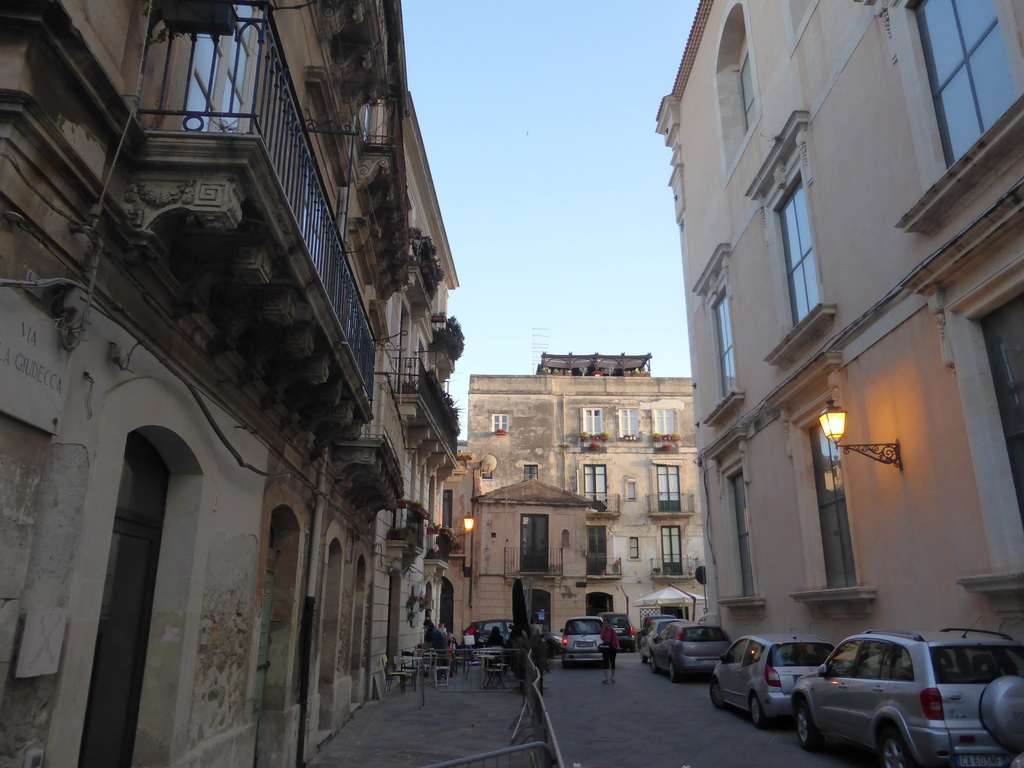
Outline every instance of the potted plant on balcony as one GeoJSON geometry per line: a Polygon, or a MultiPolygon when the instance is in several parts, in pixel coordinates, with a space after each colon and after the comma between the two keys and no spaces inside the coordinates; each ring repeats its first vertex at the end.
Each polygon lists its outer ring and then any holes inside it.
{"type": "Polygon", "coordinates": [[[601,445],[595,441],[596,442],[591,442],[588,447],[590,451],[598,451],[601,449],[601,445]]]}
{"type": "Polygon", "coordinates": [[[427,519],[427,515],[425,507],[422,502],[416,501],[409,501],[409,508],[410,512],[425,520],[427,519]]]}
{"type": "Polygon", "coordinates": [[[610,433],[606,432],[607,431],[603,431],[597,435],[603,441],[607,441],[610,437],[610,433]]]}
{"type": "Polygon", "coordinates": [[[390,541],[403,541],[408,538],[409,530],[406,526],[400,527],[393,527],[388,530],[386,534],[386,539],[390,541]]]}
{"type": "Polygon", "coordinates": [[[621,558],[617,558],[614,562],[612,567],[615,574],[621,574],[621,558]]]}
{"type": "Polygon", "coordinates": [[[682,438],[681,437],[680,433],[675,432],[670,435],[670,439],[674,441],[678,441],[682,438]]]}
{"type": "Polygon", "coordinates": [[[457,538],[452,538],[450,545],[449,552],[452,554],[457,554],[462,553],[463,549],[463,543],[461,539],[457,538]]]}
{"type": "Polygon", "coordinates": [[[499,436],[503,436],[508,434],[507,430],[503,428],[499,428],[495,430],[494,429],[494,434],[499,436]]]}
{"type": "Polygon", "coordinates": [[[664,443],[661,447],[662,452],[663,451],[669,451],[673,450],[674,446],[673,444],[669,443],[664,443]]]}
{"type": "Polygon", "coordinates": [[[582,441],[586,441],[590,439],[590,434],[589,432],[584,430],[579,433],[580,440],[582,441]]]}
{"type": "Polygon", "coordinates": [[[653,432],[655,433],[652,433],[652,440],[656,442],[661,440],[662,436],[662,434],[657,432],[653,432]]]}
{"type": "Polygon", "coordinates": [[[454,539],[454,533],[452,529],[446,526],[441,525],[437,527],[436,533],[439,537],[447,539],[450,541],[454,539]]]}
{"type": "Polygon", "coordinates": [[[621,440],[628,441],[633,441],[633,442],[637,441],[638,437],[636,434],[625,434],[621,436],[621,440]]]}
{"type": "Polygon", "coordinates": [[[404,499],[399,499],[397,502],[397,508],[400,509],[405,509],[408,505],[408,500],[404,499]]]}
{"type": "Polygon", "coordinates": [[[652,575],[655,576],[660,576],[661,572],[661,568],[659,567],[653,567],[652,570],[652,575]]]}

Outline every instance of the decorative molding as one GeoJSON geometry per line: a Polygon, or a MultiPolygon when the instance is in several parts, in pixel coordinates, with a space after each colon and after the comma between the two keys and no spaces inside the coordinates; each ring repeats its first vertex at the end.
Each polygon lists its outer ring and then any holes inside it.
{"type": "Polygon", "coordinates": [[[704,417],[703,422],[706,426],[713,426],[720,421],[728,413],[739,407],[743,402],[745,397],[743,391],[731,391],[719,400],[708,414],[704,417]]]}
{"type": "Polygon", "coordinates": [[[806,153],[806,135],[810,121],[810,113],[803,110],[795,110],[790,115],[775,141],[772,147],[745,194],[749,198],[763,201],[768,197],[772,186],[780,183],[779,174],[781,168],[783,177],[781,182],[785,187],[785,181],[794,159],[806,153]],[[802,136],[804,148],[800,147],[798,143],[802,136]]]}
{"type": "Polygon", "coordinates": [[[175,179],[135,178],[128,182],[123,197],[129,219],[137,230],[152,231],[153,224],[160,216],[175,210],[186,211],[192,225],[206,229],[235,230],[242,221],[241,203],[243,198],[237,178],[228,176],[215,176],[204,179],[175,179]]]}
{"type": "Polygon", "coordinates": [[[785,366],[793,363],[812,341],[821,336],[831,327],[836,311],[836,303],[821,303],[811,310],[769,353],[763,360],[771,365],[785,366]]]}
{"type": "Polygon", "coordinates": [[[737,620],[752,619],[761,619],[765,617],[766,598],[759,596],[744,596],[740,597],[720,597],[718,601],[719,605],[729,610],[730,614],[737,620]]]}
{"type": "Polygon", "coordinates": [[[706,299],[710,295],[714,293],[723,280],[728,279],[729,261],[732,251],[731,243],[720,243],[714,250],[693,288],[693,293],[706,299]]]}
{"type": "Polygon", "coordinates": [[[957,577],[954,581],[967,592],[983,594],[988,600],[994,611],[1003,618],[1010,621],[1019,621],[1024,618],[1024,572],[997,573],[957,577]]]}
{"type": "Polygon", "coordinates": [[[871,614],[877,594],[877,588],[864,586],[815,590],[790,593],[789,597],[795,601],[807,605],[814,619],[863,619],[871,614]]]}

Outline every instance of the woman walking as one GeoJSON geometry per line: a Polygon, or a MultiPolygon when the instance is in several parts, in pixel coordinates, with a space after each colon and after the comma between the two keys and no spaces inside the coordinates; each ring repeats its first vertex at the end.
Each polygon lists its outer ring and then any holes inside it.
{"type": "Polygon", "coordinates": [[[605,618],[600,635],[601,642],[599,646],[602,656],[602,666],[604,678],[602,684],[615,683],[615,656],[620,647],[616,631],[611,625],[609,621],[605,618]]]}

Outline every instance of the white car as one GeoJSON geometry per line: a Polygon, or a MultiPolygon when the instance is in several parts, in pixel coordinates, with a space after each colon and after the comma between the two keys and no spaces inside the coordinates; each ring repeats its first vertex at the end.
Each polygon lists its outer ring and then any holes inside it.
{"type": "Polygon", "coordinates": [[[598,646],[601,642],[600,635],[603,625],[602,619],[596,616],[580,616],[567,619],[562,632],[562,669],[567,669],[575,663],[592,662],[600,662],[602,657],[598,646]]]}

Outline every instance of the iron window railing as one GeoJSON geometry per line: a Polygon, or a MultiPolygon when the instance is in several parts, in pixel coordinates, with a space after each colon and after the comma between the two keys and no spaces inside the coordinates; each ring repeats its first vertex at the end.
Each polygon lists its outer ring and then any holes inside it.
{"type": "Polygon", "coordinates": [[[262,15],[262,4],[238,3],[233,36],[174,35],[165,41],[150,43],[147,50],[147,70],[155,73],[145,81],[140,114],[149,116],[146,129],[180,131],[196,134],[245,135],[259,138],[327,296],[335,312],[365,386],[368,399],[372,399],[375,348],[368,318],[346,254],[344,239],[332,209],[284,57],[273,23],[262,15]],[[167,48],[162,62],[150,61],[161,45],[167,48]]]}
{"type": "Polygon", "coordinates": [[[561,548],[529,548],[505,547],[504,573],[511,573],[561,575],[563,571],[562,552],[561,548]]]}

